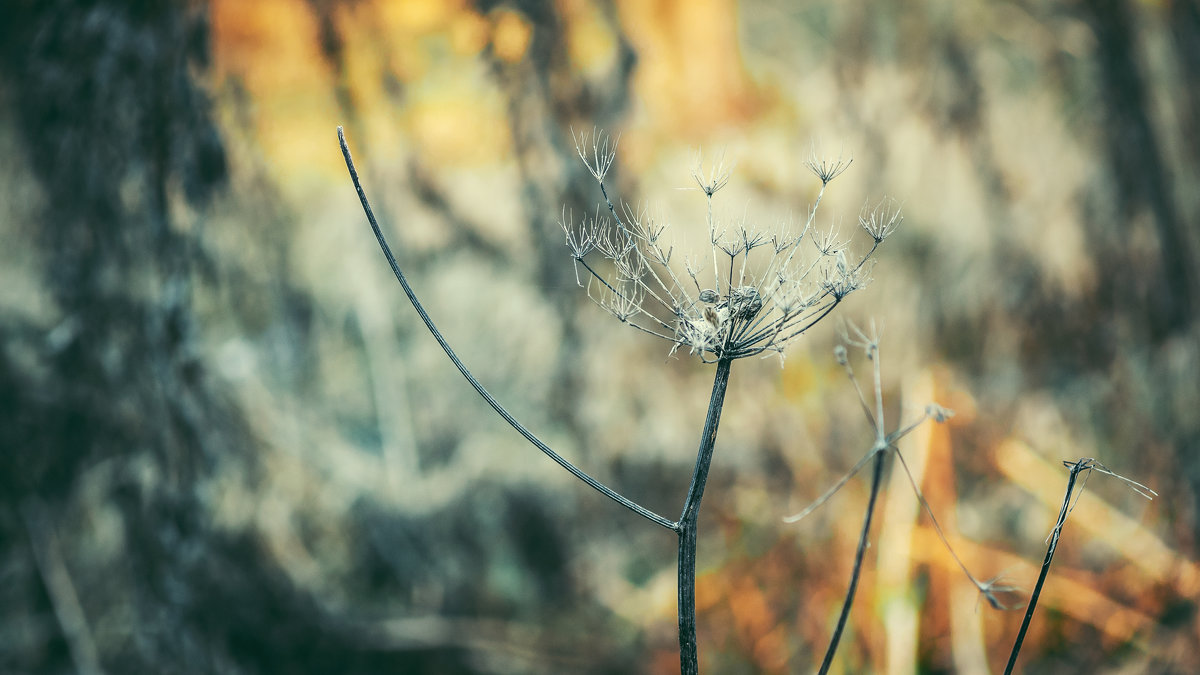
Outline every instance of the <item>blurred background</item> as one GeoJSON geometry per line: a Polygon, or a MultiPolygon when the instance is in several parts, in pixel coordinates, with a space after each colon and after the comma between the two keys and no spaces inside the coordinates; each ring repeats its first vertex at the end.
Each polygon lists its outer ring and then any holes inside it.
{"type": "MultiPolygon", "coordinates": [[[[819,223],[853,229],[861,204],[890,195],[904,204],[906,223],[881,249],[872,285],[841,306],[841,319],[879,326],[889,427],[916,418],[931,400],[958,411],[948,425],[920,427],[900,447],[959,556],[981,580],[1002,575],[1029,594],[1067,483],[1062,461],[1088,456],[1159,491],[1151,503],[1108,476],[1094,476],[1069,519],[1020,662],[1026,673],[1182,673],[1199,671],[1200,379],[1200,8],[1184,1],[924,2],[733,0],[320,0],[198,1],[11,0],[0,7],[0,444],[0,671],[15,673],[676,673],[675,537],[603,499],[528,446],[473,394],[416,319],[372,239],[339,153],[334,127],[343,125],[377,213],[417,291],[466,364],[518,418],[579,466],[651,509],[674,518],[688,485],[713,369],[611,319],[579,290],[557,219],[594,210],[599,190],[575,155],[570,132],[602,127],[621,137],[612,183],[621,200],[663,208],[684,251],[704,237],[704,202],[689,176],[697,151],[737,164],[717,213],[765,225],[806,212],[820,185],[802,166],[813,150],[854,163],[828,190],[819,223]]],[[[800,524],[781,522],[832,486],[870,447],[872,433],[832,352],[839,326],[829,319],[778,359],[736,363],[700,524],[698,600],[702,667],[709,673],[806,672],[820,660],[845,591],[868,489],[862,476],[800,524]]],[[[989,609],[946,552],[901,470],[891,470],[837,672],[994,672],[1002,670],[1023,613],[989,609]]]]}

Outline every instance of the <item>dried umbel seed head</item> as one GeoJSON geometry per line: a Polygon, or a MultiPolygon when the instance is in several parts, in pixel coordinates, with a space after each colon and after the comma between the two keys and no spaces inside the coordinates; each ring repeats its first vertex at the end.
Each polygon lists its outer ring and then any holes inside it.
{"type": "Polygon", "coordinates": [[[892,206],[865,213],[861,222],[872,238],[871,249],[860,257],[849,255],[849,241],[839,237],[836,226],[822,236],[814,230],[818,207],[828,184],[849,166],[849,160],[824,161],[814,158],[809,166],[822,183],[801,227],[782,222],[776,231],[763,230],[745,219],[726,221],[714,215],[713,196],[729,182],[729,169],[719,163],[709,172],[693,171],[696,186],[709,204],[706,223],[711,255],[677,256],[665,236],[667,222],[644,207],[633,207],[612,198],[605,178],[612,164],[614,145],[596,132],[576,138],[577,152],[598,185],[604,201],[597,207],[610,215],[563,226],[573,262],[589,273],[588,296],[621,321],[672,344],[671,353],[683,348],[709,364],[774,352],[782,359],[784,347],[826,316],[848,295],[869,281],[867,261],[899,221],[892,206]],[[587,257],[608,258],[614,271],[608,279],[587,257]]]}
{"type": "Polygon", "coordinates": [[[733,318],[744,321],[754,318],[762,308],[763,304],[759,291],[754,286],[741,286],[731,290],[728,303],[730,314],[733,318]]]}

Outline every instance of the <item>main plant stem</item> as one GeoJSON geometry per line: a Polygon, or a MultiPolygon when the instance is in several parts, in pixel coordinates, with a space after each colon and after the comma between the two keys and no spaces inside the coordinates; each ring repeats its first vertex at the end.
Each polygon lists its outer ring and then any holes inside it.
{"type": "Polygon", "coordinates": [[[682,675],[698,675],[699,671],[696,632],[696,615],[695,606],[697,527],[698,516],[711,462],[717,431],[730,374],[732,360],[720,359],[717,363],[714,383],[691,483],[680,518],[675,528],[679,538],[678,561],[678,617],[681,670],[682,675]]]}

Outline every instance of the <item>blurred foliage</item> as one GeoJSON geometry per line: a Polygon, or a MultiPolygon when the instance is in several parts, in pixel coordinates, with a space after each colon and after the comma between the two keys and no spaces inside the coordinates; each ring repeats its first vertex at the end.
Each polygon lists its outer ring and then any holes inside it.
{"type": "MultiPolygon", "coordinates": [[[[302,0],[131,2],[112,0],[10,0],[0,16],[0,402],[0,672],[373,672],[440,673],[675,672],[674,541],[574,482],[485,412],[414,319],[370,237],[338,154],[334,126],[344,124],[377,210],[433,316],[479,378],[550,445],[632,498],[669,515],[685,494],[711,372],[614,323],[579,290],[556,222],[564,208],[591,212],[599,195],[572,147],[570,129],[604,128],[622,135],[613,177],[623,200],[663,205],[684,250],[702,243],[702,201],[685,189],[696,147],[738,163],[719,215],[771,221],[806,209],[818,186],[801,167],[811,148],[854,156],[854,167],[831,186],[830,210],[851,220],[864,200],[887,194],[902,200],[908,218],[844,317],[881,324],[889,415],[916,415],[932,399],[959,412],[948,426],[924,428],[901,448],[959,554],[981,578],[1002,574],[1029,588],[1066,481],[1058,460],[1090,456],[1160,492],[1149,505],[1115,483],[1093,480],[1068,525],[1021,660],[1025,672],[1195,672],[1199,670],[1200,400],[1200,240],[1200,11],[1195,2],[1111,0],[893,3],[682,0],[302,0]]],[[[780,522],[822,492],[870,446],[870,431],[830,354],[837,330],[825,323],[778,361],[737,364],[701,524],[698,599],[702,666],[714,673],[803,671],[820,657],[846,584],[866,492],[859,480],[797,526],[780,522]]],[[[839,665],[844,672],[981,672],[1004,661],[1021,616],[980,607],[897,471],[892,477],[839,665]]]]}

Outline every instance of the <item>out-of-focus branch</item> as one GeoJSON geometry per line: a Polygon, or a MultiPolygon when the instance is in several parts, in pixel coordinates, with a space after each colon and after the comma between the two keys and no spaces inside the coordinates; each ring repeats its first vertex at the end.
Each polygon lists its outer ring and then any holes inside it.
{"type": "Polygon", "coordinates": [[[35,562],[66,642],[77,672],[83,675],[102,675],[104,671],[101,666],[98,652],[72,579],[63,559],[60,545],[44,505],[35,495],[25,500],[20,510],[31,546],[35,562]]]}

